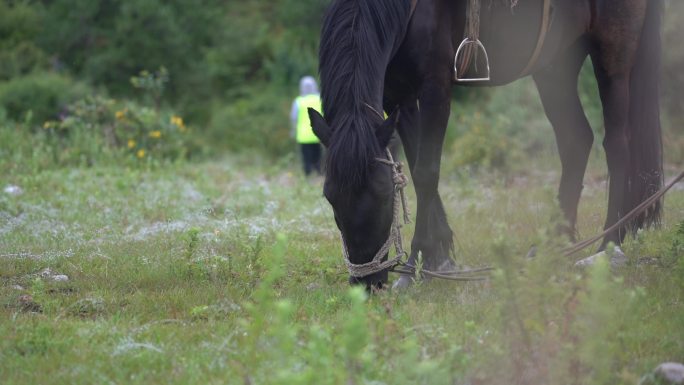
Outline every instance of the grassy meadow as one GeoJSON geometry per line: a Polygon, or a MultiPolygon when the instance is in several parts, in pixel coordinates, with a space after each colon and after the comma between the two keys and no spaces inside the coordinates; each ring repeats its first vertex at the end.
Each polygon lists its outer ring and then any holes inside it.
{"type": "MultiPolygon", "coordinates": [[[[662,361],[684,362],[684,187],[681,183],[667,196],[662,226],[628,239],[623,248],[629,258],[627,266],[612,270],[604,260],[584,271],[572,266],[595,248],[567,259],[558,251],[570,242],[554,232],[562,218],[555,199],[561,169],[553,136],[530,78],[500,89],[454,89],[452,114],[444,147],[440,190],[455,236],[457,264],[470,267],[494,266],[490,281],[480,282],[421,281],[403,293],[383,291],[368,298],[363,290],[348,285],[332,211],[322,195],[322,179],[304,179],[289,132],[288,114],[301,76],[316,74],[321,19],[330,0],[187,1],[183,0],[0,1],[0,385],[159,384],[475,385],[486,384],[654,384],[651,372],[662,361]],[[530,246],[537,245],[536,258],[526,258],[530,246]]],[[[662,98],[666,178],[674,177],[684,166],[684,76],[684,1],[665,1],[662,98]]],[[[580,77],[580,96],[596,135],[579,214],[580,239],[601,232],[607,205],[607,173],[603,156],[601,105],[589,63],[580,77]]],[[[403,229],[406,246],[414,230],[410,224],[403,229]]],[[[411,211],[415,214],[415,196],[409,187],[411,211]]]]}
{"type": "MultiPolygon", "coordinates": [[[[151,164],[141,167],[110,165],[56,168],[31,173],[7,172],[2,184],[21,187],[21,193],[0,193],[0,383],[5,384],[505,384],[636,384],[660,362],[684,360],[684,191],[680,188],[668,196],[663,224],[659,230],[642,232],[624,246],[631,263],[613,272],[604,262],[584,272],[573,268],[573,262],[591,251],[572,258],[561,257],[557,250],[568,242],[555,236],[552,230],[560,215],[554,200],[558,177],[558,160],[544,152],[527,160],[532,171],[460,171],[445,166],[441,189],[456,237],[458,263],[469,266],[491,265],[497,268],[490,281],[482,283],[422,282],[404,293],[382,292],[367,299],[362,291],[349,288],[331,210],[321,194],[321,179],[303,179],[294,156],[276,162],[246,155],[194,162],[151,164]],[[531,244],[539,245],[536,259],[524,258],[531,244]]],[[[584,238],[601,230],[606,204],[605,168],[599,152],[592,157],[580,211],[580,233],[584,238]]]]}

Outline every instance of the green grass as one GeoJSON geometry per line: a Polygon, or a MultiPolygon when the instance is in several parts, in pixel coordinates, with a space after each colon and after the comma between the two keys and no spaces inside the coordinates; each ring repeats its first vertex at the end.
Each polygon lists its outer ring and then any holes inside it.
{"type": "MultiPolygon", "coordinates": [[[[12,174],[3,182],[22,187],[23,195],[0,194],[0,382],[4,384],[217,384],[221,383],[266,384],[382,384],[635,383],[661,361],[684,359],[684,234],[677,234],[677,224],[684,220],[684,193],[677,191],[668,196],[663,228],[645,232],[624,246],[632,264],[612,273],[604,265],[585,273],[573,269],[573,259],[560,257],[555,250],[566,242],[551,235],[558,212],[554,202],[557,173],[540,171],[504,177],[482,172],[471,178],[448,173],[443,176],[441,190],[457,238],[457,262],[471,266],[490,265],[499,268],[487,283],[424,282],[402,294],[385,292],[363,301],[363,293],[348,288],[331,211],[321,194],[320,182],[301,179],[296,168],[245,158],[135,170],[113,167],[60,169],[28,175],[12,174]],[[56,282],[36,276],[44,268],[69,276],[69,282],[56,282]],[[540,246],[537,259],[525,260],[525,254],[532,243],[540,246]],[[655,266],[639,264],[646,257],[657,258],[655,266]]],[[[588,176],[581,208],[580,231],[584,237],[600,230],[605,209],[605,192],[599,172],[588,176]]]]}

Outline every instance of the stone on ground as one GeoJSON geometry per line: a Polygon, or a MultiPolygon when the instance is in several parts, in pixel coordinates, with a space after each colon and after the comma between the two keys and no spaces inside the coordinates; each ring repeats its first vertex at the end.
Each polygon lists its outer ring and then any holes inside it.
{"type": "MultiPolygon", "coordinates": [[[[610,257],[610,264],[612,268],[622,267],[626,265],[628,261],[627,257],[619,246],[614,246],[612,254],[610,257]]],[[[594,265],[599,258],[608,258],[608,254],[605,250],[591,256],[578,261],[575,263],[575,267],[583,268],[594,265]]]]}

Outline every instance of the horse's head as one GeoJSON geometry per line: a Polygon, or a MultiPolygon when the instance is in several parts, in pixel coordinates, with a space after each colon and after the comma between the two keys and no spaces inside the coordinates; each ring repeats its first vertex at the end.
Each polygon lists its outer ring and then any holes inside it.
{"type": "MultiPolygon", "coordinates": [[[[389,238],[393,217],[393,202],[394,184],[391,166],[376,159],[386,159],[386,149],[397,124],[399,115],[398,110],[392,113],[389,118],[383,121],[381,117],[373,115],[368,117],[367,122],[373,133],[370,138],[349,140],[336,133],[322,116],[314,110],[310,109],[309,114],[314,133],[329,150],[329,156],[323,193],[333,208],[335,221],[340,231],[348,253],[349,261],[355,265],[371,262],[389,238]],[[350,143],[335,143],[346,140],[350,143]],[[364,141],[373,143],[359,143],[364,141]]],[[[387,280],[387,270],[362,277],[350,276],[350,284],[364,284],[368,290],[372,287],[380,288],[387,280]]]]}

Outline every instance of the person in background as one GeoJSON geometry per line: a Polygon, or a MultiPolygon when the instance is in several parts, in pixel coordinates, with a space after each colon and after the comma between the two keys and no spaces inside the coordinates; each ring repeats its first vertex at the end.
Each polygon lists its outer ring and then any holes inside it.
{"type": "Polygon", "coordinates": [[[313,132],[310,121],[307,109],[312,108],[320,113],[322,109],[320,97],[317,84],[314,78],[310,76],[305,76],[300,81],[299,87],[300,91],[300,96],[295,99],[292,105],[290,116],[292,129],[291,134],[296,140],[300,147],[302,156],[304,172],[307,176],[314,172],[321,175],[321,164],[322,150],[318,139],[313,132]]]}

